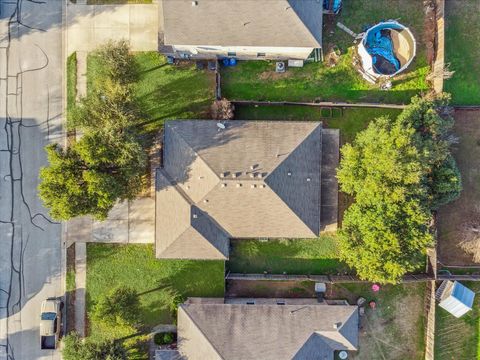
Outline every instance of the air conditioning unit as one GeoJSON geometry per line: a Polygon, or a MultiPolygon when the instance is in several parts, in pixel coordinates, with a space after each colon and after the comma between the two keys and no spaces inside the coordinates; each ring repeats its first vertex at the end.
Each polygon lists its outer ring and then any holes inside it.
{"type": "Polygon", "coordinates": [[[286,67],[285,62],[276,62],[276,70],[274,70],[278,73],[284,73],[286,71],[286,67]]]}

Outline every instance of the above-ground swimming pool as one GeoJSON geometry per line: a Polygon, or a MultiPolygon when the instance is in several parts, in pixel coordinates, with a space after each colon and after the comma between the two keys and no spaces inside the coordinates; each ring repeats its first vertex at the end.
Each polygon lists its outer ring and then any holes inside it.
{"type": "Polygon", "coordinates": [[[374,81],[380,77],[392,77],[403,71],[408,67],[415,56],[416,52],[416,43],[412,33],[407,27],[395,21],[388,21],[377,24],[367,30],[358,46],[358,54],[361,60],[363,71],[367,74],[366,79],[374,81]]]}

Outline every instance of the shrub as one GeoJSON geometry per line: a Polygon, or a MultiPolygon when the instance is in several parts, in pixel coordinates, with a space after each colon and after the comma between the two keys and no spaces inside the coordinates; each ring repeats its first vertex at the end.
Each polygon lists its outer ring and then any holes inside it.
{"type": "Polygon", "coordinates": [[[211,107],[211,113],[212,119],[219,120],[229,120],[234,118],[234,112],[235,108],[233,104],[229,101],[226,99],[222,99],[220,100],[215,100],[211,107]]]}
{"type": "Polygon", "coordinates": [[[124,41],[110,41],[95,51],[95,55],[99,57],[102,64],[100,75],[102,77],[110,78],[122,84],[127,84],[136,80],[137,76],[135,59],[131,53],[128,42],[124,41]]]}
{"type": "Polygon", "coordinates": [[[94,342],[90,339],[83,340],[75,333],[71,333],[63,339],[64,346],[62,352],[63,360],[127,360],[127,353],[121,342],[111,341],[94,342]]]}
{"type": "Polygon", "coordinates": [[[118,287],[102,297],[96,305],[94,309],[93,316],[99,321],[104,322],[110,325],[120,325],[138,326],[140,322],[140,304],[138,296],[134,289],[127,287],[118,287]]]}
{"type": "Polygon", "coordinates": [[[154,336],[154,340],[155,344],[160,345],[168,345],[173,343],[176,339],[176,334],[175,334],[171,332],[168,332],[164,333],[156,333],[154,336]]]}

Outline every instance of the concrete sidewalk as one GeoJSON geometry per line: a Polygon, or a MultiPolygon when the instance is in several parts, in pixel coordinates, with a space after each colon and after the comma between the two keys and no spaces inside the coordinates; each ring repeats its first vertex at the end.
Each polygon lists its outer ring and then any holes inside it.
{"type": "Polygon", "coordinates": [[[75,330],[81,337],[85,337],[86,333],[85,329],[86,311],[85,313],[86,297],[86,255],[86,243],[75,243],[75,312],[74,310],[75,318],[75,330]]]}

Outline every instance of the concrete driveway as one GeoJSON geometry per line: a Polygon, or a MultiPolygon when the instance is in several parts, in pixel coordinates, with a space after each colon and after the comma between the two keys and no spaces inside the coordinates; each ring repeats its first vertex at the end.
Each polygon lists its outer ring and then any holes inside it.
{"type": "Polygon", "coordinates": [[[69,4],[67,7],[67,54],[77,51],[90,51],[109,40],[119,40],[123,39],[128,40],[133,51],[156,51],[158,48],[159,25],[159,13],[158,4],[150,4],[144,5],[140,4],[126,5],[79,5],[69,4]]]}
{"type": "Polygon", "coordinates": [[[41,302],[48,297],[58,297],[63,295],[61,225],[51,221],[37,196],[38,170],[47,163],[43,147],[51,142],[63,142],[62,120],[63,102],[62,10],[64,1],[58,0],[40,1],[0,0],[0,360],[60,359],[60,351],[40,350],[39,327],[39,317],[41,302]]]}

